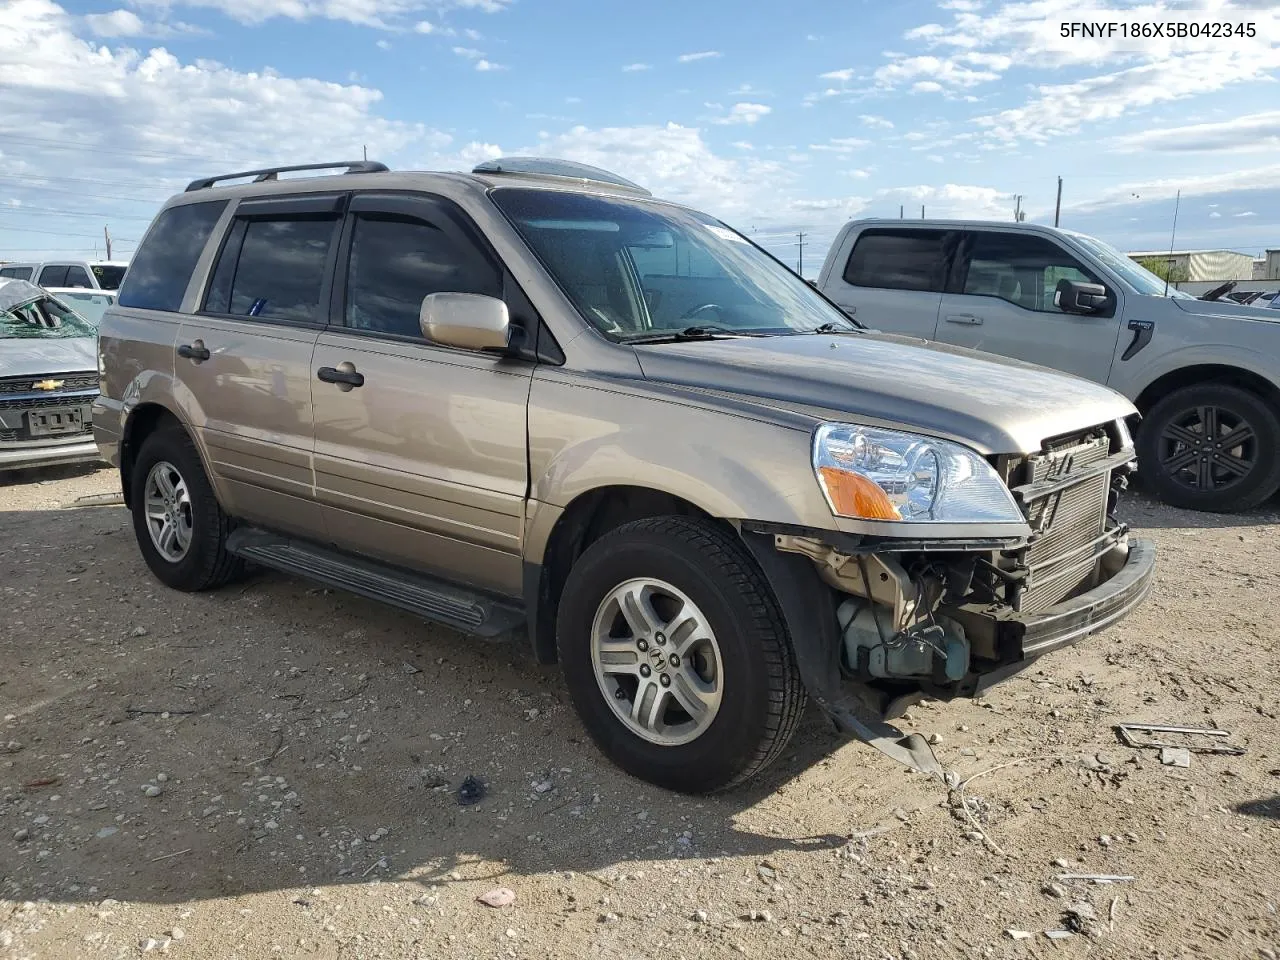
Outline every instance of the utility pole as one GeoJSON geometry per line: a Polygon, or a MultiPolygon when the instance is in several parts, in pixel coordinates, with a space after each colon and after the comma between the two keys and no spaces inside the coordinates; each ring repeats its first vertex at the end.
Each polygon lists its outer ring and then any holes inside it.
{"type": "Polygon", "coordinates": [[[362,145],[363,159],[367,162],[367,145],[362,145]]]}
{"type": "Polygon", "coordinates": [[[1021,207],[1022,199],[1022,195],[1015,195],[1015,205],[1014,218],[1015,222],[1021,222],[1022,218],[1021,207]]]}
{"type": "Polygon", "coordinates": [[[1176,227],[1178,214],[1180,206],[1180,188],[1177,192],[1171,235],[1170,252],[1166,270],[1164,296],[1168,296],[1169,285],[1174,261],[1174,251],[1176,240],[1176,227]]]}
{"type": "Polygon", "coordinates": [[[112,258],[111,247],[111,239],[108,226],[104,224],[104,234],[106,254],[106,258],[109,262],[112,258]]]}
{"type": "Polygon", "coordinates": [[[922,204],[921,209],[921,220],[925,219],[925,205],[922,204]]]}
{"type": "Polygon", "coordinates": [[[1059,225],[1063,182],[1063,178],[1058,175],[1057,182],[1057,199],[1055,208],[1054,225],[1056,229],[1059,225]]]}
{"type": "Polygon", "coordinates": [[[801,230],[798,234],[798,244],[799,248],[798,265],[797,273],[803,278],[803,254],[805,233],[801,230]]]}
{"type": "Polygon", "coordinates": [[[900,205],[900,219],[904,219],[904,205],[900,205]]]}

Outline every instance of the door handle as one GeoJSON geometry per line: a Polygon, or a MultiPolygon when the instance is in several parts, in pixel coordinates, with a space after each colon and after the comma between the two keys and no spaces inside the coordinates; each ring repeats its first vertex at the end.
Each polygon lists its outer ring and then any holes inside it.
{"type": "Polygon", "coordinates": [[[980,325],[984,322],[982,318],[974,315],[965,314],[959,315],[947,315],[945,318],[946,322],[962,325],[980,325]]]}
{"type": "Polygon", "coordinates": [[[205,346],[202,340],[198,339],[191,344],[183,344],[177,347],[177,356],[188,359],[197,364],[210,359],[211,353],[205,346]]]}
{"type": "Polygon", "coordinates": [[[317,370],[317,378],[323,382],[337,384],[341,390],[347,391],[364,385],[365,379],[350,362],[345,361],[337,367],[322,367],[317,370]]]}

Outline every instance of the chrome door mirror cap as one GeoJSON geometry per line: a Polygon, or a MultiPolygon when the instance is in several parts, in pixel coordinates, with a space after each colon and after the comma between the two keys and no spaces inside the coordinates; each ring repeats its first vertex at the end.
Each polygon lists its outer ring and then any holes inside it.
{"type": "Polygon", "coordinates": [[[510,318],[507,306],[502,300],[484,295],[453,292],[429,294],[424,298],[420,310],[420,326],[422,334],[431,342],[468,350],[506,349],[510,341],[510,318]]]}

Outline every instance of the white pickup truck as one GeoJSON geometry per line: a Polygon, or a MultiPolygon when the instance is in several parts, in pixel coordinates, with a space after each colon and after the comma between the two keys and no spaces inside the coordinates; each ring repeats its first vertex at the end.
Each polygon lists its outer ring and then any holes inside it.
{"type": "Polygon", "coordinates": [[[1223,301],[1200,301],[1177,291],[1109,245],[1091,236],[1034,224],[969,221],[860,220],[847,223],[831,247],[816,285],[828,298],[859,321],[879,330],[991,352],[1062,370],[1110,386],[1132,399],[1144,417],[1137,435],[1140,474],[1160,498],[1177,506],[1228,513],[1258,506],[1280,490],[1280,313],[1223,301]]]}

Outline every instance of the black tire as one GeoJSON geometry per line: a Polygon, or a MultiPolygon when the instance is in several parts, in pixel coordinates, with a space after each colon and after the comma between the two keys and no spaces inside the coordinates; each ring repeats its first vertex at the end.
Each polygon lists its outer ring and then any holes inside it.
{"type": "Polygon", "coordinates": [[[661,517],[630,522],[606,534],[585,551],[572,568],[560,601],[557,626],[558,651],[567,686],[581,720],[598,747],[616,764],[636,777],[676,791],[699,794],[729,789],[755,775],[780,755],[799,724],[806,698],[781,613],[769,586],[745,549],[730,535],[707,522],[680,517],[661,517]],[[723,665],[720,708],[704,731],[689,743],[668,746],[649,742],[632,731],[614,714],[592,667],[591,630],[598,608],[611,591],[629,579],[655,576],[680,590],[699,607],[714,632],[723,665]]]}
{"type": "Polygon", "coordinates": [[[192,592],[216,588],[244,574],[244,562],[225,551],[225,542],[233,525],[218,503],[194,443],[182,427],[172,424],[159,429],[146,438],[134,463],[130,477],[132,510],[136,540],[146,562],[156,578],[172,588],[192,592]],[[153,542],[147,525],[145,486],[152,467],[161,461],[170,463],[185,481],[190,500],[191,540],[184,556],[176,563],[162,555],[153,542]]]}
{"type": "Polygon", "coordinates": [[[1162,501],[1178,507],[1211,512],[1238,512],[1258,506],[1280,490],[1280,417],[1255,393],[1221,383],[1203,383],[1182,388],[1161,399],[1148,413],[1139,428],[1137,440],[1139,474],[1162,501]],[[1214,444],[1196,450],[1196,442],[1214,444]],[[1224,439],[1231,446],[1224,448],[1215,445],[1224,439]]]}

